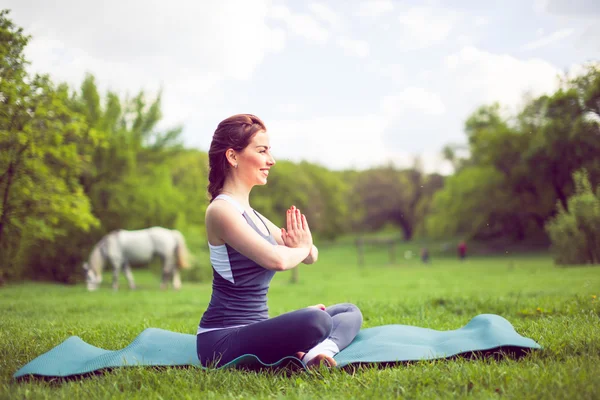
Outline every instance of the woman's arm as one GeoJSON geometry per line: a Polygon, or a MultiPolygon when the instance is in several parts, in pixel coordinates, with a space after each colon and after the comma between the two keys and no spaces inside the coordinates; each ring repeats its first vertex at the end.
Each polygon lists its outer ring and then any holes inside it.
{"type": "Polygon", "coordinates": [[[267,218],[257,211],[256,212],[265,223],[267,226],[270,232],[278,244],[281,245],[285,246],[284,241],[283,243],[281,232],[281,228],[278,227],[267,218]]]}
{"type": "Polygon", "coordinates": [[[312,246],[309,254],[306,259],[303,260],[302,263],[307,264],[311,264],[315,263],[318,259],[318,251],[317,247],[313,244],[313,246],[312,246]]]}
{"type": "MultiPolygon", "coordinates": [[[[278,227],[267,218],[261,214],[257,212],[257,213],[265,222],[270,232],[276,240],[278,244],[282,245],[286,245],[283,240],[282,235],[282,229],[278,227]]],[[[309,255],[301,263],[307,264],[311,264],[315,263],[318,259],[318,251],[317,247],[313,244],[310,251],[309,255]]],[[[289,231],[292,229],[291,222],[290,213],[286,213],[287,230],[289,231]]],[[[297,209],[293,206],[288,209],[292,212],[296,212],[297,209]]],[[[306,222],[307,229],[309,229],[307,220],[306,222]]]]}
{"type": "Polygon", "coordinates": [[[224,202],[215,202],[208,208],[206,216],[206,226],[209,231],[239,252],[265,268],[272,270],[281,271],[293,268],[307,258],[311,251],[312,240],[301,232],[297,235],[301,238],[299,247],[291,248],[284,245],[273,245],[265,240],[247,224],[238,211],[231,204],[224,202]]]}

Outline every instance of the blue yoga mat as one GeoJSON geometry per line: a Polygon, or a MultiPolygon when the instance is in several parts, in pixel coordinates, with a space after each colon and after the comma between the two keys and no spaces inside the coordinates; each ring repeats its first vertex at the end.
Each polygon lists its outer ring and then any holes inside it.
{"type": "MultiPolygon", "coordinates": [[[[335,356],[339,368],[354,364],[375,363],[390,363],[447,358],[468,353],[506,348],[519,349],[542,349],[534,340],[519,335],[508,321],[501,316],[490,314],[482,314],[475,317],[460,329],[443,331],[404,325],[387,325],[362,329],[352,343],[335,356]]],[[[154,328],[148,328],[135,338],[131,344],[124,348],[116,351],[107,350],[90,345],[77,336],[72,336],[54,348],[34,359],[17,371],[12,377],[16,378],[31,375],[54,377],[64,377],[84,374],[108,368],[132,366],[200,366],[196,353],[196,336],[154,328]]],[[[273,364],[262,363],[255,355],[248,354],[239,357],[220,368],[237,367],[277,367],[292,362],[302,366],[298,359],[291,357],[286,357],[273,364]]]]}

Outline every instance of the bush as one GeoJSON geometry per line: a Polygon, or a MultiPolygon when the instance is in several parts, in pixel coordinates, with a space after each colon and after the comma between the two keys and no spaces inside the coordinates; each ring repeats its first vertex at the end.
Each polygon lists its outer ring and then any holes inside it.
{"type": "Polygon", "coordinates": [[[19,260],[22,266],[24,277],[28,279],[40,281],[54,281],[66,284],[75,284],[85,281],[85,276],[82,266],[96,242],[100,239],[102,234],[96,229],[88,232],[72,227],[66,227],[65,234],[49,239],[36,239],[27,244],[27,249],[19,260]]]}
{"type": "Polygon", "coordinates": [[[600,263],[600,184],[594,192],[586,170],[580,170],[573,173],[573,180],[575,184],[575,192],[567,201],[568,211],[559,202],[557,206],[558,210],[557,215],[546,223],[546,229],[552,242],[552,248],[554,255],[555,263],[559,265],[596,264],[600,263]]]}

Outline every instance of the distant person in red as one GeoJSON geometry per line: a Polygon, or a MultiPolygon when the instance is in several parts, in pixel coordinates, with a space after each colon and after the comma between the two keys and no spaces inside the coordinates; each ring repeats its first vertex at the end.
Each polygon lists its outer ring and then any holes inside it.
{"type": "Polygon", "coordinates": [[[466,258],[467,247],[465,241],[461,241],[458,245],[457,249],[458,251],[458,258],[462,260],[466,258]]]}

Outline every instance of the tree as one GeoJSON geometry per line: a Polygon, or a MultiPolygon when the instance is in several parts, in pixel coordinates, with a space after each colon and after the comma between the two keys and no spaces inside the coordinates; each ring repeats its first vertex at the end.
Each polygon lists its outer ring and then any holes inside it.
{"type": "MultiPolygon", "coordinates": [[[[600,121],[598,100],[600,96],[600,66],[590,64],[584,74],[573,79],[565,79],[560,89],[554,93],[529,100],[523,109],[515,116],[506,115],[498,103],[480,107],[465,121],[465,132],[468,139],[470,158],[461,167],[445,189],[434,199],[434,210],[426,226],[435,230],[437,235],[453,235],[459,233],[484,239],[502,237],[519,240],[546,237],[545,222],[556,213],[555,202],[560,201],[563,208],[568,209],[567,198],[574,192],[573,172],[580,168],[588,169],[591,182],[597,182],[600,178],[600,121]],[[481,180],[468,184],[469,177],[481,180]],[[474,212],[478,216],[476,221],[470,220],[474,212]],[[452,206],[451,202],[458,202],[461,206],[452,206]]],[[[446,149],[446,156],[452,160],[454,155],[450,149],[446,149]]]]}
{"type": "Polygon", "coordinates": [[[115,93],[108,92],[103,107],[94,76],[89,74],[82,83],[80,91],[71,98],[70,106],[74,110],[84,115],[88,124],[87,134],[102,138],[102,143],[93,150],[90,162],[81,174],[80,179],[86,194],[92,202],[94,213],[102,223],[101,233],[116,229],[146,227],[153,224],[169,226],[173,225],[184,201],[183,197],[174,187],[167,168],[181,150],[180,139],[181,128],[178,127],[161,132],[155,129],[162,116],[160,107],[161,97],[159,93],[153,101],[148,103],[145,95],[142,91],[132,99],[122,102],[115,93]]]}
{"type": "Polygon", "coordinates": [[[502,224],[502,219],[508,199],[506,195],[500,198],[497,197],[496,189],[501,186],[504,179],[501,173],[491,167],[479,167],[474,166],[465,168],[458,173],[446,179],[443,189],[435,193],[431,205],[431,213],[426,217],[425,227],[427,234],[432,237],[443,237],[449,234],[463,234],[467,236],[474,236],[480,233],[490,237],[499,236],[502,232],[502,227],[496,224],[502,224]]]}
{"type": "Polygon", "coordinates": [[[361,225],[365,230],[379,230],[387,223],[391,223],[397,226],[402,230],[405,240],[411,240],[416,231],[420,228],[434,193],[443,186],[443,178],[438,175],[427,176],[418,166],[418,160],[415,160],[415,164],[412,169],[398,170],[391,166],[371,169],[358,174],[353,190],[359,200],[362,218],[361,225]]]}
{"type": "Polygon", "coordinates": [[[557,215],[548,221],[546,228],[551,239],[556,263],[560,265],[583,264],[600,264],[600,184],[594,192],[586,170],[580,170],[573,173],[573,180],[575,184],[575,193],[567,200],[568,208],[563,206],[562,202],[557,201],[557,215]]]}
{"type": "Polygon", "coordinates": [[[2,104],[0,119],[0,245],[2,271],[0,280],[23,273],[16,259],[27,256],[27,245],[37,241],[50,240],[65,234],[72,228],[88,230],[98,222],[91,213],[90,205],[78,180],[85,156],[80,151],[82,146],[88,148],[94,144],[93,137],[84,139],[85,120],[67,107],[68,91],[66,85],[55,87],[47,76],[37,75],[29,77],[25,69],[27,62],[22,54],[29,38],[8,19],[8,11],[0,11],[0,100],[2,104]]]}

